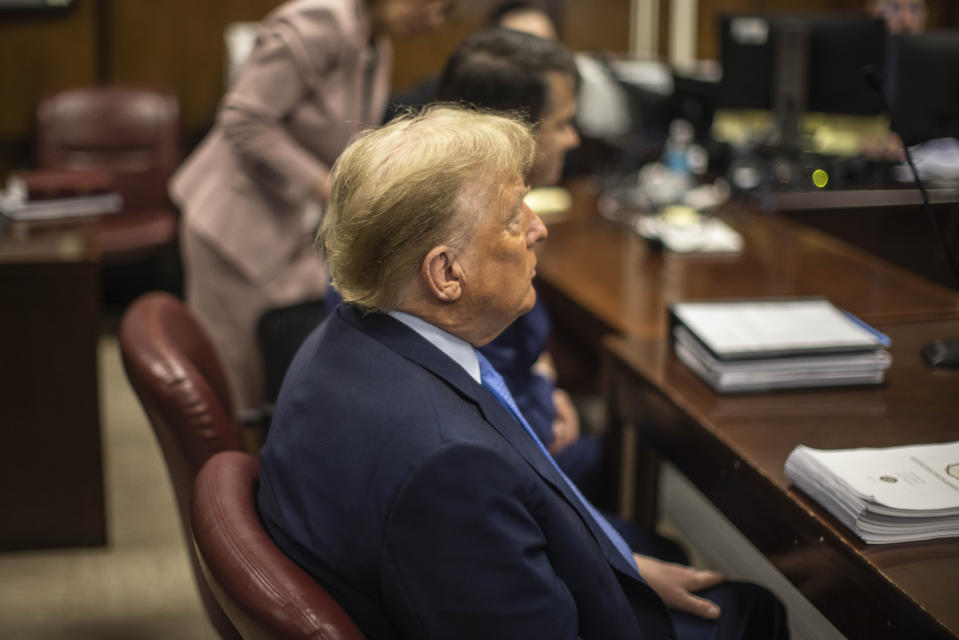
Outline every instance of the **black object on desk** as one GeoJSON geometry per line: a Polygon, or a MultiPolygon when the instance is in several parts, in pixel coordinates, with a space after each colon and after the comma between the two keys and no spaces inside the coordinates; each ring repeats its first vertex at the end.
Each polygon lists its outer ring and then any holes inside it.
{"type": "Polygon", "coordinates": [[[921,349],[921,354],[925,362],[932,367],[936,367],[959,368],[959,339],[941,339],[925,344],[921,349]]]}

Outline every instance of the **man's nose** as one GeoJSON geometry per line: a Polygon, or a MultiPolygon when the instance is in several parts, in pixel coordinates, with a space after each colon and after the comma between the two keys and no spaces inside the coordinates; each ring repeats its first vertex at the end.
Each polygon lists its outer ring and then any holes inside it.
{"type": "Polygon", "coordinates": [[[530,210],[532,217],[530,224],[527,231],[527,245],[531,247],[538,242],[547,238],[548,236],[548,231],[545,225],[536,213],[530,210]]]}
{"type": "Polygon", "coordinates": [[[577,128],[571,124],[567,126],[566,145],[567,150],[575,148],[579,146],[581,141],[577,128]]]}

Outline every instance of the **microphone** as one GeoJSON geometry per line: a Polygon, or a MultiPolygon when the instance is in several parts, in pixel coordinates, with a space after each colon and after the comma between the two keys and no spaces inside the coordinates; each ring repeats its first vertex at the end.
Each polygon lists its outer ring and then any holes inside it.
{"type": "MultiPolygon", "coordinates": [[[[955,283],[959,286],[959,272],[950,252],[946,239],[930,206],[928,194],[923,183],[920,178],[908,145],[903,142],[904,153],[915,184],[922,197],[923,209],[934,231],[951,271],[955,283]]],[[[931,366],[938,366],[959,367],[959,339],[953,340],[936,340],[923,346],[921,350],[922,357],[931,366]]],[[[863,69],[863,77],[879,98],[882,109],[890,119],[890,131],[900,135],[884,93],[880,74],[874,65],[865,65],[863,69]]]]}

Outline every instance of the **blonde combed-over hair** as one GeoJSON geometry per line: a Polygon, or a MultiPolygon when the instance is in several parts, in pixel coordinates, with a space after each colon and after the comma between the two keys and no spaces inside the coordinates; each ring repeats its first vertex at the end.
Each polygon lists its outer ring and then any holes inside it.
{"type": "Polygon", "coordinates": [[[463,194],[467,185],[488,183],[493,191],[512,176],[528,177],[536,145],[527,125],[510,115],[487,113],[452,105],[434,105],[419,112],[405,113],[381,128],[363,133],[342,153],[332,169],[332,197],[317,238],[318,248],[327,261],[334,285],[344,300],[368,310],[394,310],[429,250],[440,245],[456,247],[467,239],[479,212],[468,210],[463,194]]]}

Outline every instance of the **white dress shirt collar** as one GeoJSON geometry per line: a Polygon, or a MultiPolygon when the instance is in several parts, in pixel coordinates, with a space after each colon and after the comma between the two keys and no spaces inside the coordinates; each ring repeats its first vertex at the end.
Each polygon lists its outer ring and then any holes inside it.
{"type": "Polygon", "coordinates": [[[472,345],[461,339],[418,317],[402,311],[392,310],[389,315],[409,327],[461,366],[477,383],[481,383],[480,368],[476,353],[472,345]]]}

